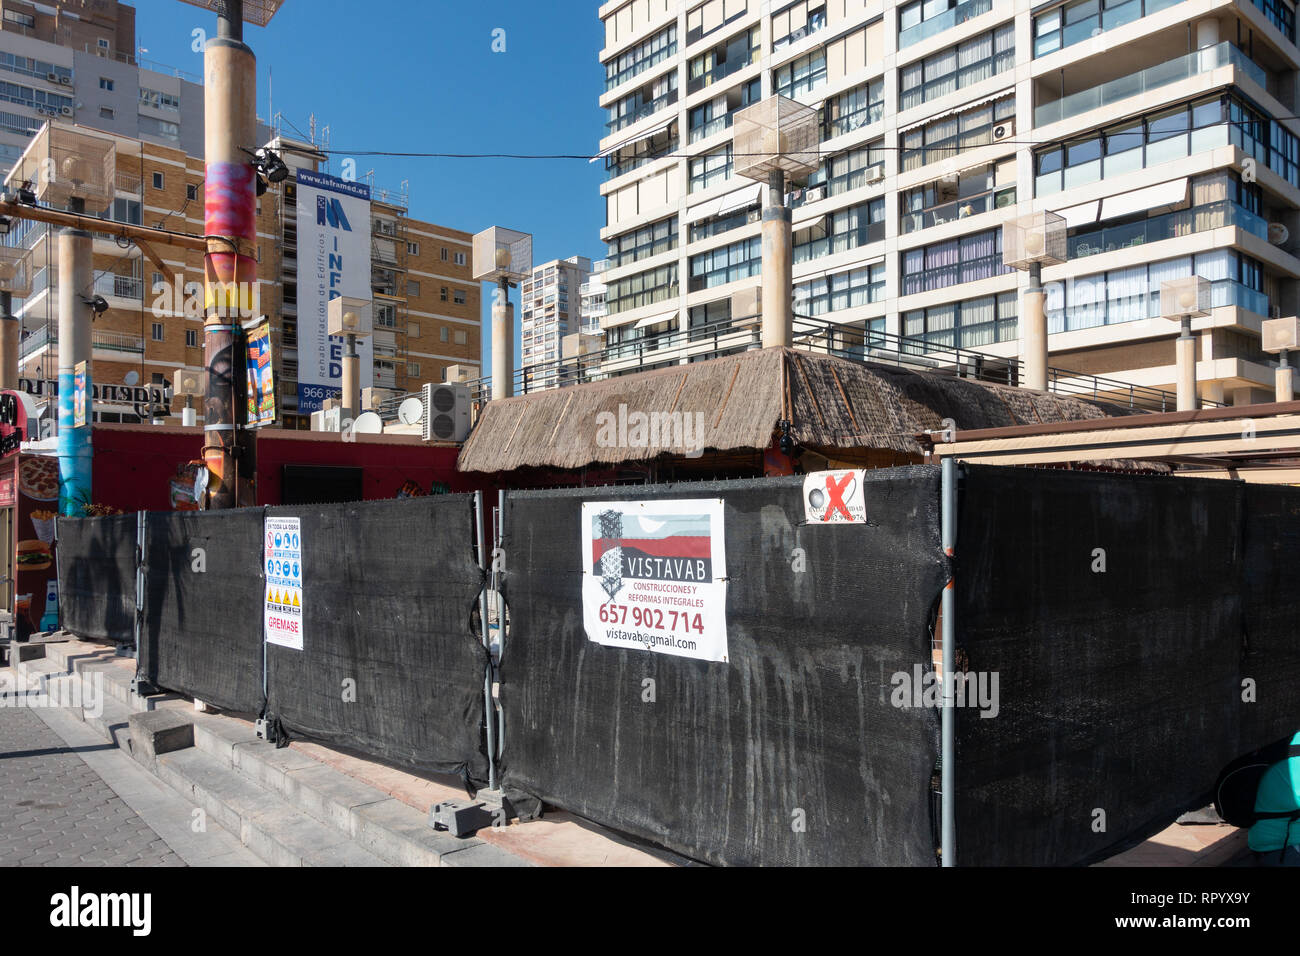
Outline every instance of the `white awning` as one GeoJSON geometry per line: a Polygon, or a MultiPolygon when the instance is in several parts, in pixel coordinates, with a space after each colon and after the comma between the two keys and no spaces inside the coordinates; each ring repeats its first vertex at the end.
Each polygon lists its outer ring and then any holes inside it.
{"type": "Polygon", "coordinates": [[[634,327],[638,329],[674,320],[679,316],[679,309],[664,313],[650,316],[637,322],[634,327]]]}
{"type": "Polygon", "coordinates": [[[1106,198],[1102,202],[1102,207],[1099,219],[1104,220],[1172,205],[1180,204],[1186,200],[1188,189],[1188,178],[1183,178],[1106,198]]]}
{"type": "Polygon", "coordinates": [[[693,223],[717,215],[723,201],[727,197],[721,197],[706,201],[688,209],[684,218],[686,223],[693,223]]]}
{"type": "Polygon", "coordinates": [[[745,208],[756,203],[760,202],[765,184],[758,183],[732,192],[722,197],[718,211],[719,216],[738,209],[745,208]]]}
{"type": "Polygon", "coordinates": [[[792,224],[792,231],[802,231],[808,229],[815,228],[823,224],[829,215],[824,213],[813,217],[805,221],[797,221],[792,224]]]}
{"type": "Polygon", "coordinates": [[[1055,214],[1065,218],[1068,229],[1097,222],[1100,204],[1100,200],[1094,200],[1064,209],[1054,210],[1055,214]]]}
{"type": "Polygon", "coordinates": [[[588,161],[595,162],[631,145],[652,137],[668,129],[675,120],[671,120],[648,131],[623,141],[600,152],[588,161]]]}
{"type": "Polygon", "coordinates": [[[922,120],[910,124],[898,130],[899,134],[911,131],[935,121],[952,115],[969,111],[1014,94],[1014,87],[1010,87],[989,96],[971,102],[967,102],[953,108],[929,116],[922,120]]]}

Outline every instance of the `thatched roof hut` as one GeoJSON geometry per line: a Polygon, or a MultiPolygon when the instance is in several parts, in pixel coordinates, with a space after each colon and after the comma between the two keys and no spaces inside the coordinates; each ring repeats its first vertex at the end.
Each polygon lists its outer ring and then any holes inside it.
{"type": "Polygon", "coordinates": [[[949,374],[846,360],[821,353],[772,348],[489,402],[459,456],[458,471],[504,472],[522,468],[572,469],[656,459],[665,453],[690,458],[702,451],[762,450],[770,445],[781,421],[791,421],[791,437],[800,445],[837,459],[852,459],[854,451],[875,450],[891,453],[889,463],[920,459],[924,450],[914,436],[952,419],[960,430],[1091,419],[1130,413],[1126,407],[954,377],[949,374]]]}

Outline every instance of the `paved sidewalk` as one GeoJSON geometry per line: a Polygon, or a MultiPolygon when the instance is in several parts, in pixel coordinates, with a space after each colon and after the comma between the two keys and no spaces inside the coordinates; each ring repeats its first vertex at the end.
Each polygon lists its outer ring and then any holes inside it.
{"type": "Polygon", "coordinates": [[[0,707],[0,866],[107,866],[263,865],[237,839],[207,819],[196,825],[195,807],[68,713],[53,708],[0,707]]]}

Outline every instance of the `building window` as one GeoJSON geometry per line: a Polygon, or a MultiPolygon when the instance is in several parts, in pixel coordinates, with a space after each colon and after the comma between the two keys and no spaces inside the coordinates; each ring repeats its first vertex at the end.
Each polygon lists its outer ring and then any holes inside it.
{"type": "Polygon", "coordinates": [[[439,333],[440,342],[445,343],[449,341],[450,330],[445,326],[440,328],[439,333]]]}
{"type": "Polygon", "coordinates": [[[691,257],[689,287],[692,292],[729,283],[758,274],[761,270],[761,237],[754,237],[691,257]]]}
{"type": "Polygon", "coordinates": [[[898,46],[901,49],[926,39],[984,13],[992,10],[992,0],[914,0],[899,7],[898,46]]]}
{"type": "Polygon", "coordinates": [[[923,125],[903,131],[900,135],[902,150],[902,170],[907,171],[938,161],[949,159],[965,151],[994,142],[995,131],[1007,129],[1015,114],[1015,96],[1009,95],[991,103],[985,103],[959,113],[941,117],[923,125]]]}
{"type": "Polygon", "coordinates": [[[449,256],[448,254],[448,250],[445,246],[440,249],[440,260],[444,262],[448,261],[449,256]]]}
{"type": "Polygon", "coordinates": [[[902,296],[982,280],[1014,271],[1003,264],[1002,255],[1001,229],[998,228],[922,247],[905,250],[902,256],[902,296]]]}
{"type": "Polygon", "coordinates": [[[140,92],[140,105],[157,109],[179,112],[180,108],[179,96],[141,87],[140,92]]]}
{"type": "Polygon", "coordinates": [[[100,118],[107,119],[115,119],[115,109],[108,107],[100,107],[99,112],[100,118]]]}
{"type": "Polygon", "coordinates": [[[99,89],[112,92],[115,85],[113,80],[105,77],[99,77],[99,89]]]}
{"type": "Polygon", "coordinates": [[[672,56],[676,53],[677,43],[676,25],[672,24],[651,38],[625,51],[605,64],[607,73],[605,90],[608,91],[672,56]]]}
{"type": "Polygon", "coordinates": [[[686,43],[690,45],[744,15],[747,10],[747,0],[707,0],[687,12],[687,30],[686,43]]]}
{"type": "Polygon", "coordinates": [[[885,239],[885,208],[883,196],[846,209],[840,210],[819,218],[809,225],[800,227],[794,234],[793,262],[797,264],[824,256],[836,254],[885,239]]]}
{"type": "Polygon", "coordinates": [[[419,363],[411,362],[407,362],[407,376],[413,378],[419,378],[421,375],[421,367],[419,363]]]}
{"type": "Polygon", "coordinates": [[[406,286],[406,293],[408,298],[412,298],[419,297],[421,293],[419,282],[414,280],[408,280],[406,286]]]}
{"type": "Polygon", "coordinates": [[[818,49],[776,69],[773,80],[776,93],[793,98],[809,93],[827,81],[827,67],[824,49],[818,49]]]}
{"type": "Polygon", "coordinates": [[[936,98],[973,85],[1010,69],[1014,66],[1014,24],[1009,23],[994,30],[921,60],[903,66],[900,70],[899,110],[906,110],[936,98]]]}
{"type": "Polygon", "coordinates": [[[794,43],[824,28],[827,24],[826,11],[826,0],[799,0],[772,15],[773,51],[794,43]]]}
{"type": "Polygon", "coordinates": [[[198,198],[198,186],[195,184],[187,184],[186,189],[186,195],[187,201],[196,201],[198,198]]]}
{"type": "Polygon", "coordinates": [[[97,47],[103,50],[107,50],[110,48],[110,44],[108,40],[104,38],[97,38],[97,47]]]}
{"type": "Polygon", "coordinates": [[[418,242],[407,241],[407,251],[409,256],[418,256],[420,252],[420,247],[418,242]]]}
{"type": "Polygon", "coordinates": [[[906,351],[930,351],[943,348],[975,348],[1018,338],[1017,293],[1010,292],[904,312],[900,318],[904,337],[925,343],[918,348],[904,346],[906,351]]]}
{"type": "Polygon", "coordinates": [[[883,79],[876,79],[830,98],[821,111],[822,140],[831,139],[879,121],[884,113],[883,79]]]}
{"type": "MultiPolygon", "coordinates": [[[[904,234],[1016,204],[1016,190],[1014,184],[997,190],[996,185],[998,164],[990,164],[966,170],[903,192],[901,196],[901,230],[904,234]]],[[[1014,183],[1014,160],[1008,162],[1009,169],[1002,176],[1014,183]]]]}
{"type": "Polygon", "coordinates": [[[607,107],[607,118],[606,126],[609,133],[614,133],[643,119],[656,113],[677,101],[677,72],[674,70],[663,75],[644,87],[635,91],[607,107]]]}
{"type": "Polygon", "coordinates": [[[153,188],[157,190],[162,190],[165,185],[165,176],[163,172],[153,172],[152,179],[153,188]]]}
{"type": "Polygon", "coordinates": [[[729,180],[733,173],[732,144],[728,143],[723,149],[690,159],[690,173],[689,192],[694,193],[729,180]]]}
{"type": "Polygon", "coordinates": [[[453,291],[453,300],[454,304],[465,305],[467,300],[466,291],[459,289],[453,291]]]}
{"type": "Polygon", "coordinates": [[[454,264],[458,266],[462,266],[466,265],[466,254],[463,252],[456,252],[454,255],[454,264]]]}
{"type": "Polygon", "coordinates": [[[677,217],[671,217],[613,238],[608,242],[608,260],[611,268],[631,263],[677,248],[678,230],[677,217]]]}
{"type": "Polygon", "coordinates": [[[5,21],[29,28],[35,28],[36,25],[35,16],[6,9],[3,15],[5,21]]]}
{"type": "Polygon", "coordinates": [[[164,340],[164,324],[156,322],[152,323],[151,332],[151,337],[153,341],[160,342],[164,340]]]}
{"type": "Polygon", "coordinates": [[[440,287],[440,301],[444,302],[448,301],[448,287],[440,287]]]}
{"type": "Polygon", "coordinates": [[[691,59],[688,64],[688,94],[692,94],[722,80],[752,64],[759,52],[760,42],[760,29],[756,26],[733,37],[729,41],[691,59]]]}
{"type": "Polygon", "coordinates": [[[467,332],[458,330],[454,334],[454,344],[463,346],[468,344],[468,340],[467,332]]]}
{"type": "Polygon", "coordinates": [[[373,313],[375,326],[386,328],[394,328],[396,324],[396,311],[394,305],[387,303],[375,303],[373,313]]]}
{"type": "Polygon", "coordinates": [[[885,262],[878,262],[867,266],[828,276],[823,276],[796,285],[794,291],[794,310],[797,315],[814,317],[828,313],[841,311],[884,300],[885,287],[885,262]]]}
{"type": "Polygon", "coordinates": [[[197,348],[199,344],[198,339],[198,331],[194,329],[186,329],[186,344],[188,348],[197,348]]]}
{"type": "Polygon", "coordinates": [[[677,264],[673,263],[609,283],[607,301],[610,315],[677,297],[679,292],[677,264]]]}

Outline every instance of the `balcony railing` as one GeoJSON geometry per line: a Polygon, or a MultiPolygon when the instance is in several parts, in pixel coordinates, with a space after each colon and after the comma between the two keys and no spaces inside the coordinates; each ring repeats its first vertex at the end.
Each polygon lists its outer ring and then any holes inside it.
{"type": "Polygon", "coordinates": [[[143,296],[143,281],[140,277],[125,276],[108,273],[96,277],[94,284],[95,293],[106,296],[112,296],[123,299],[140,300],[143,296]]]}
{"type": "Polygon", "coordinates": [[[1006,191],[991,191],[919,211],[903,213],[901,218],[902,230],[904,234],[988,212],[1003,205],[1013,205],[1015,201],[1015,188],[1006,191]],[[1008,195],[1005,200],[997,199],[1004,192],[1008,195]]]}
{"type": "Polygon", "coordinates": [[[688,78],[687,93],[692,94],[724,79],[754,63],[752,52],[745,55],[716,65],[709,70],[697,76],[688,78]]]}
{"type": "Polygon", "coordinates": [[[899,32],[898,37],[898,45],[900,49],[913,45],[992,10],[992,0],[968,0],[960,4],[922,22],[899,32]]]}
{"type": "MultiPolygon", "coordinates": [[[[92,334],[92,350],[136,354],[142,354],[144,350],[144,340],[142,336],[128,333],[105,331],[97,331],[92,334]]],[[[25,362],[29,356],[48,346],[57,348],[58,342],[57,328],[53,326],[42,326],[32,331],[22,342],[20,349],[20,363],[25,362]]]]}
{"type": "Polygon", "coordinates": [[[1036,126],[1046,125],[1115,103],[1223,66],[1231,65],[1239,69],[1263,88],[1267,88],[1267,73],[1230,43],[1224,42],[1063,97],[1035,108],[1034,121],[1036,126]]]}
{"type": "Polygon", "coordinates": [[[677,90],[673,89],[658,97],[641,105],[631,112],[619,116],[608,121],[606,125],[609,135],[619,131],[653,114],[677,101],[677,90]]]}
{"type": "Polygon", "coordinates": [[[1069,259],[1076,259],[1228,226],[1235,226],[1253,234],[1262,239],[1267,239],[1268,228],[1264,219],[1231,201],[1223,200],[1150,218],[1139,222],[1107,227],[1071,236],[1068,242],[1069,259]]]}

